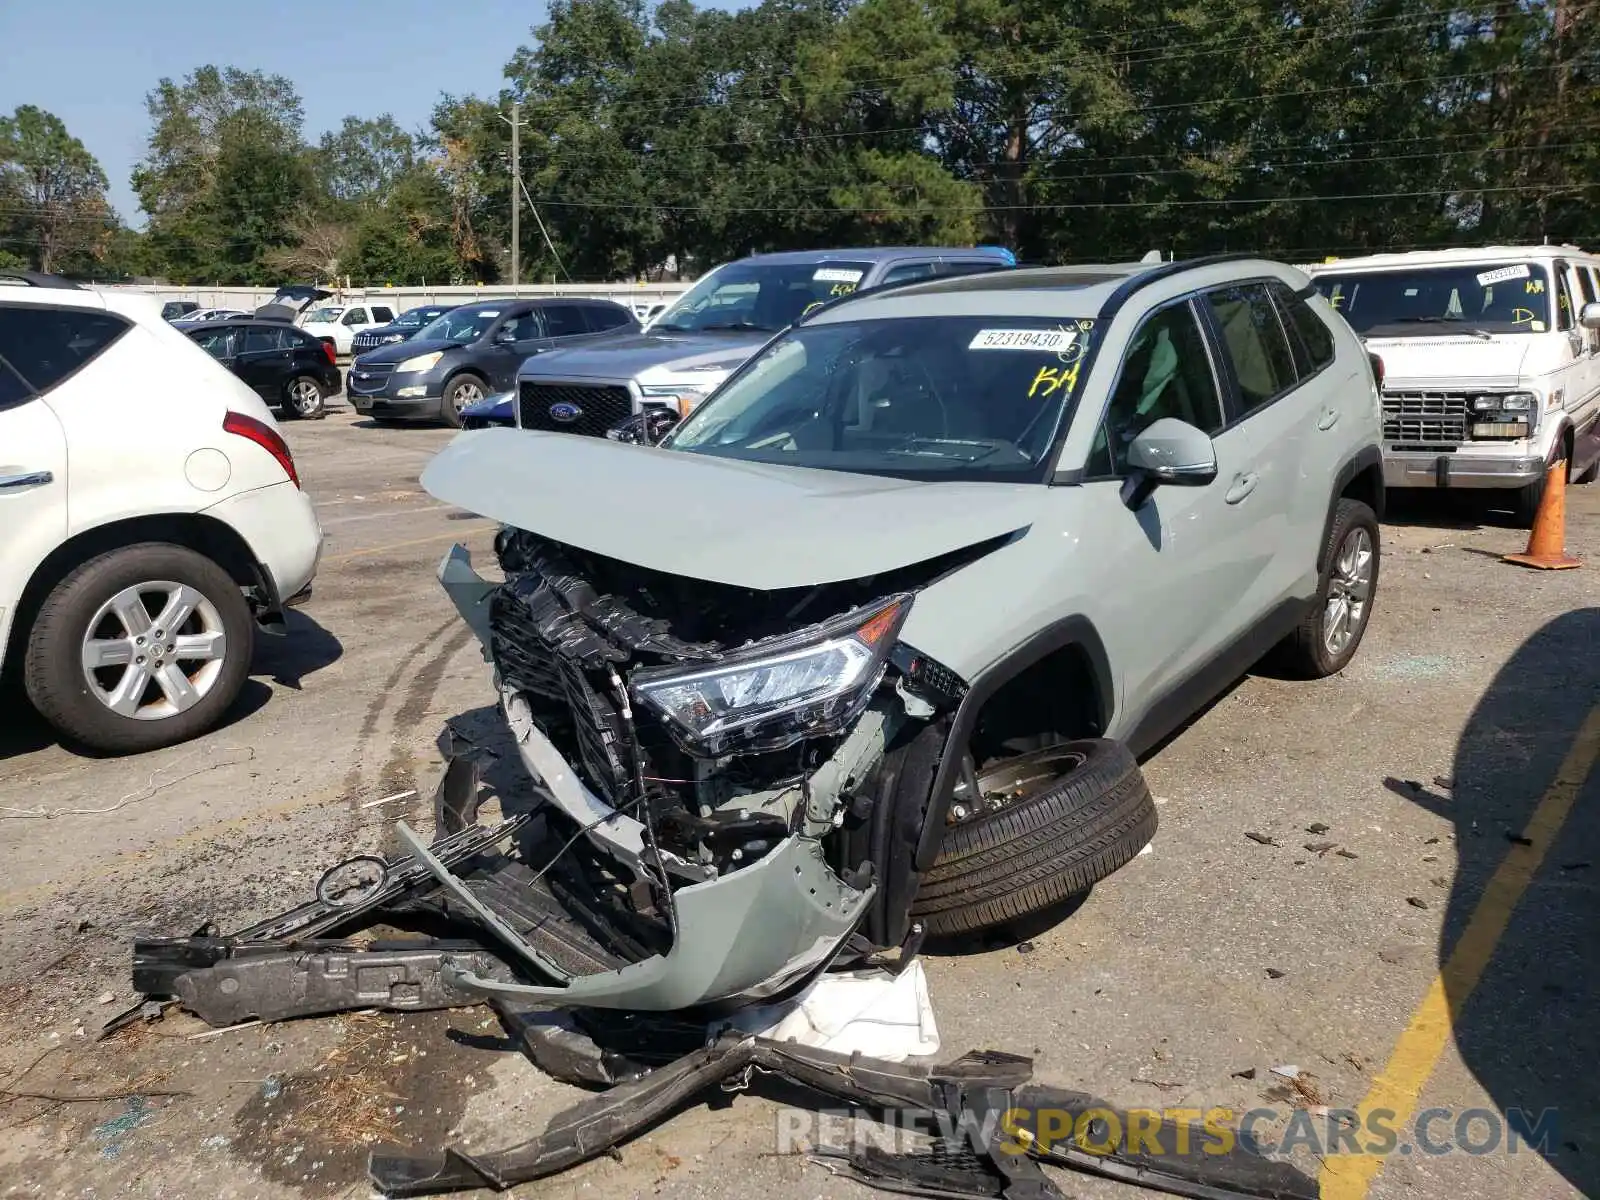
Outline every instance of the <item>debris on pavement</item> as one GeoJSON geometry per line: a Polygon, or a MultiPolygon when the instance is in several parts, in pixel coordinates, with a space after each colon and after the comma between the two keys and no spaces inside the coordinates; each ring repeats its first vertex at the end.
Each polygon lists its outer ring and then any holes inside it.
{"type": "Polygon", "coordinates": [[[1255,843],[1266,846],[1276,847],[1280,845],[1279,842],[1267,835],[1252,831],[1246,831],[1244,836],[1255,843]]]}
{"type": "Polygon", "coordinates": [[[1265,969],[1268,978],[1275,980],[1283,978],[1287,976],[1288,972],[1279,968],[1269,967],[1265,969]]]}
{"type": "Polygon", "coordinates": [[[1426,901],[1419,897],[1413,896],[1406,898],[1406,903],[1415,908],[1422,910],[1427,910],[1429,906],[1426,901]]]}
{"type": "Polygon", "coordinates": [[[1320,835],[1325,834],[1330,831],[1330,826],[1321,822],[1315,822],[1306,827],[1306,832],[1315,835],[1320,835]]]}
{"type": "Polygon", "coordinates": [[[1232,1073],[1230,1077],[1243,1080],[1252,1081],[1257,1077],[1257,1070],[1254,1066],[1232,1073]]]}
{"type": "Polygon", "coordinates": [[[1341,848],[1334,852],[1340,857],[1348,859],[1356,859],[1360,856],[1354,852],[1344,848],[1341,848]]]}

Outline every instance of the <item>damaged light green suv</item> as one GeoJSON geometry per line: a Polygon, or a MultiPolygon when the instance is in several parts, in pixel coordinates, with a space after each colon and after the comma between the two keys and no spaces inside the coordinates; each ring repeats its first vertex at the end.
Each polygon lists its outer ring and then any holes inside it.
{"type": "Polygon", "coordinates": [[[1303,677],[1336,673],[1353,657],[1370,616],[1379,565],[1380,407],[1371,365],[1355,336],[1294,268],[1243,258],[999,273],[864,293],[814,311],[772,341],[656,447],[500,428],[462,434],[429,464],[422,481],[432,495],[503,523],[495,546],[505,582],[485,582],[457,546],[441,565],[442,583],[486,647],[503,708],[560,852],[530,884],[589,940],[580,955],[547,955],[548,981],[455,977],[468,991],[587,1007],[665,1010],[748,1003],[792,992],[832,965],[1041,912],[1111,874],[1151,838],[1157,819],[1135,761],[1270,650],[1303,677]]]}

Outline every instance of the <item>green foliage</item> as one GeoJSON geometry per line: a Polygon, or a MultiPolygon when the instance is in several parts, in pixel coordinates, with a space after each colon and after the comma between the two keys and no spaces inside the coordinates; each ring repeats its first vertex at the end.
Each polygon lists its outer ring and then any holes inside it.
{"type": "Polygon", "coordinates": [[[106,242],[117,225],[105,197],[107,179],[95,159],[57,116],[36,107],[23,104],[9,117],[0,117],[0,248],[14,261],[45,272],[90,273],[105,252],[106,242]]]}
{"type": "Polygon", "coordinates": [[[1176,0],[1154,7],[1131,0],[766,0],[730,13],[685,0],[552,0],[546,20],[511,58],[498,96],[442,96],[426,131],[411,135],[387,116],[353,116],[310,148],[301,140],[301,104],[287,79],[209,66],[151,92],[152,142],[133,180],[152,223],[145,244],[117,256],[180,278],[265,279],[276,273],[345,274],[362,283],[505,279],[512,203],[509,113],[521,103],[523,279],[658,277],[669,264],[689,273],[752,251],[860,243],[1007,243],[1032,262],[1129,259],[1156,248],[1182,255],[1247,248],[1295,261],[1373,249],[1520,240],[1600,241],[1590,210],[1600,185],[1600,143],[1589,136],[1600,95],[1600,8],[1577,3],[1405,0],[1176,0]]]}

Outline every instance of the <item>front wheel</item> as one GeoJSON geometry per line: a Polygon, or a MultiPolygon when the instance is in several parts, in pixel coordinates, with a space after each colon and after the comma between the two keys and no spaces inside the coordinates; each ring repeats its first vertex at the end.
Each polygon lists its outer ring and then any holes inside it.
{"type": "Polygon", "coordinates": [[[454,376],[445,386],[441,408],[444,420],[452,427],[461,428],[463,419],[463,410],[483,400],[487,394],[485,381],[471,373],[454,376]]]}
{"type": "Polygon", "coordinates": [[[286,387],[284,409],[286,415],[299,419],[310,419],[323,415],[324,411],[325,396],[320,383],[310,376],[301,376],[293,379],[286,387]]]}
{"type": "Polygon", "coordinates": [[[185,547],[163,543],[140,543],[103,554],[74,569],[47,597],[32,627],[25,657],[25,688],[36,709],[68,738],[98,751],[120,754],[142,752],[192,739],[214,727],[239,694],[248,672],[253,649],[254,621],[238,584],[217,563],[185,547]]]}

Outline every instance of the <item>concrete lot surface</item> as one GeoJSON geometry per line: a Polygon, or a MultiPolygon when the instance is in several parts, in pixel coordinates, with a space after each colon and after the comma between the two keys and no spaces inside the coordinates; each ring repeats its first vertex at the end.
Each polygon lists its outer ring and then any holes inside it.
{"type": "MultiPolygon", "coordinates": [[[[1386,526],[1377,613],[1358,658],[1344,676],[1312,684],[1249,676],[1146,764],[1163,823],[1152,847],[1052,926],[984,944],[937,948],[925,957],[946,1058],[986,1046],[1035,1056],[1037,1077],[1134,1107],[1273,1109],[1283,1130],[1297,1109],[1385,1107],[1408,1145],[1411,1115],[1438,1108],[1430,1142],[1454,1144],[1462,1111],[1557,1110],[1545,1151],[1396,1155],[1323,1168],[1323,1195],[1453,1200],[1466,1196],[1569,1197],[1600,1193],[1600,1034],[1591,1018],[1600,992],[1600,715],[1600,486],[1569,493],[1568,545],[1589,567],[1546,576],[1499,562],[1526,538],[1473,503],[1406,503],[1386,526]]],[[[448,1139],[485,1147],[518,1141],[580,1093],[546,1079],[509,1046],[487,1010],[315,1020],[217,1033],[179,1014],[95,1044],[99,1023],[129,1002],[128,942],[137,931],[187,933],[209,919],[231,928],[307,897],[320,870],[354,851],[394,849],[394,819],[428,828],[437,734],[447,718],[492,739],[498,728],[480,652],[432,579],[437,560],[457,538],[487,558],[492,525],[430,499],[415,480],[446,430],[372,427],[338,407],[326,421],[285,427],[330,539],[313,596],[286,639],[261,639],[252,682],[232,722],[199,742],[134,759],[94,760],[61,749],[34,717],[8,708],[0,725],[0,1189],[5,1197],[366,1197],[365,1152],[378,1141],[431,1149],[448,1139]]],[[[743,1094],[724,1107],[694,1106],[611,1157],[516,1192],[519,1196],[862,1197],[868,1192],[779,1147],[780,1107],[773,1099],[743,1094]]],[[[1145,1194],[1082,1176],[1056,1175],[1068,1195],[1110,1198],[1145,1194]]],[[[1465,1139],[1481,1147],[1492,1122],[1484,1114],[1465,1139]]]]}

